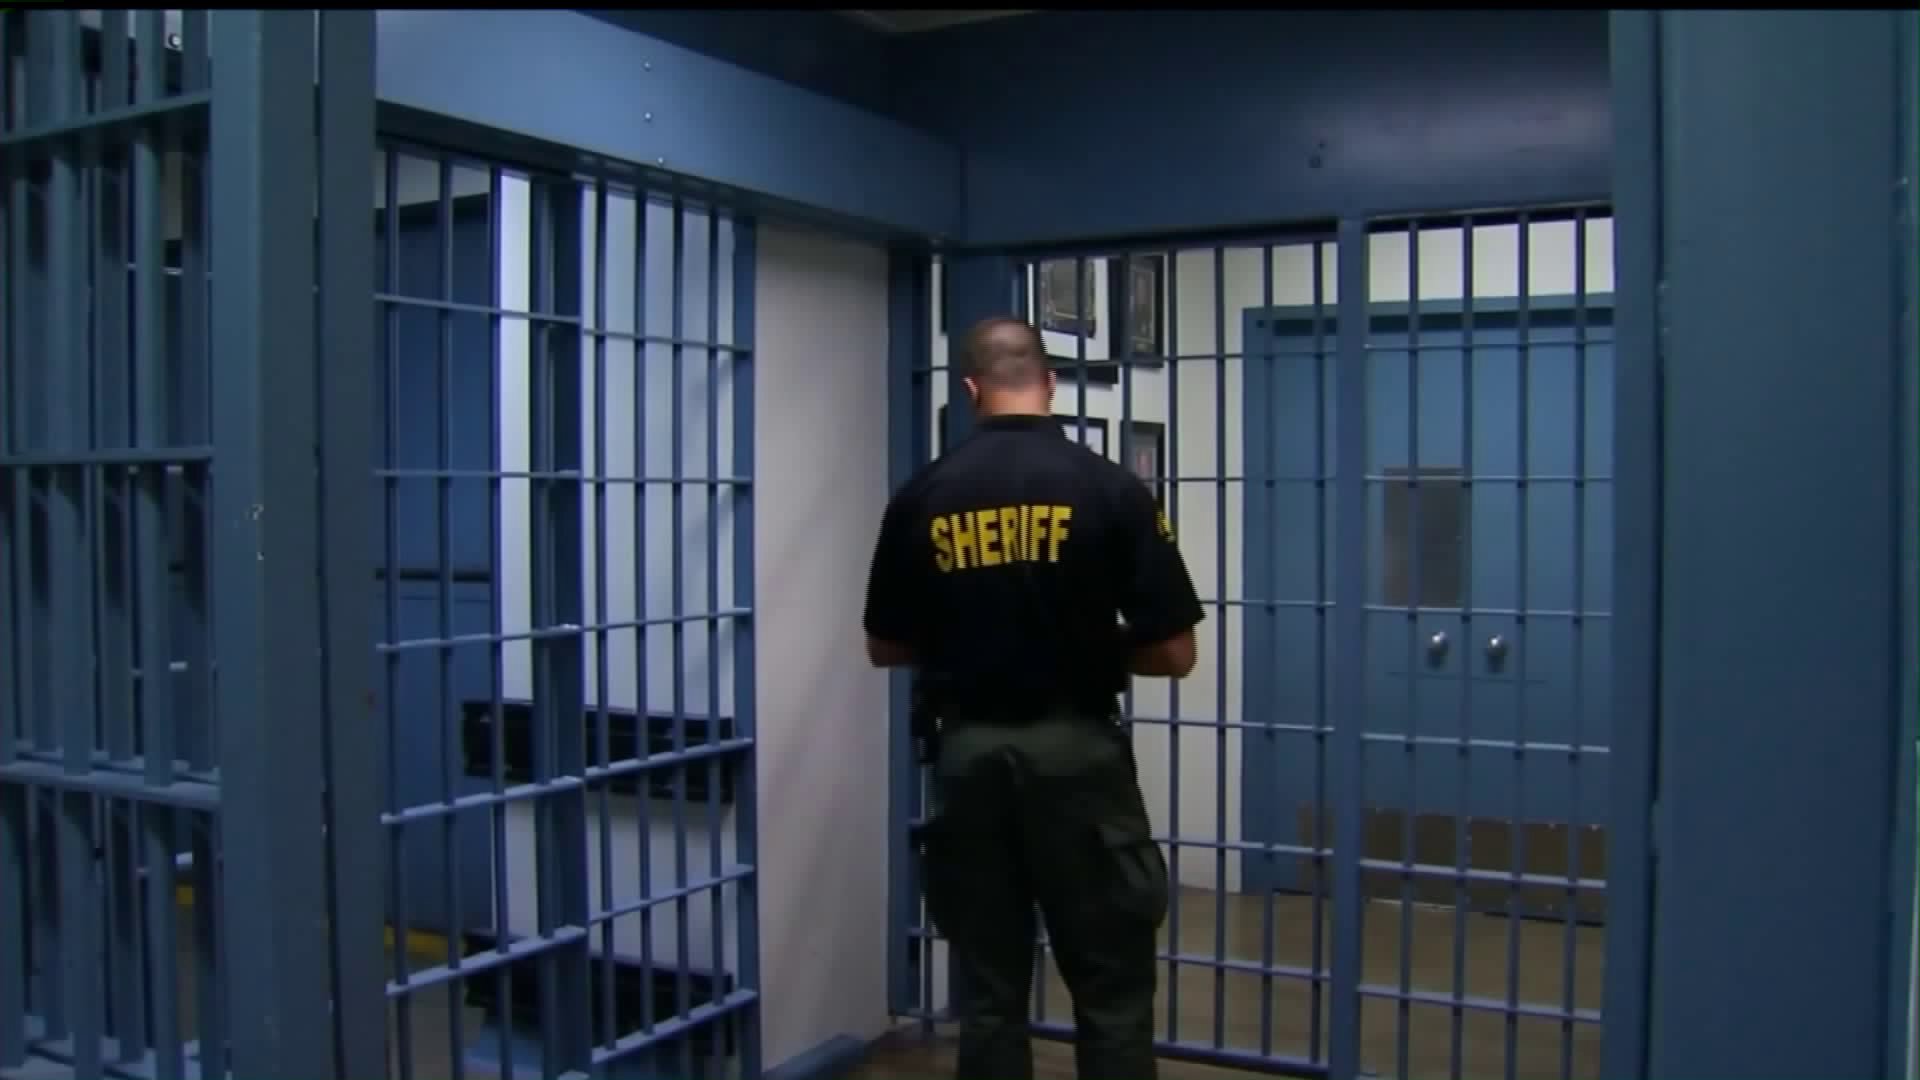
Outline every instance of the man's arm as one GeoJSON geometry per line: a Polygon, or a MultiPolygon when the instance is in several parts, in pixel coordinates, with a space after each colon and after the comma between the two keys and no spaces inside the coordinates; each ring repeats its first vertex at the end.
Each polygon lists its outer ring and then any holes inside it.
{"type": "Polygon", "coordinates": [[[1120,609],[1126,624],[1124,632],[1128,644],[1127,665],[1130,674],[1147,677],[1186,678],[1197,664],[1197,645],[1194,629],[1205,615],[1169,523],[1145,487],[1129,493],[1122,507],[1120,609]]]}
{"type": "Polygon", "coordinates": [[[910,667],[917,663],[916,653],[910,646],[897,642],[877,638],[869,634],[867,640],[867,653],[870,663],[877,668],[910,667]]]}
{"type": "Polygon", "coordinates": [[[879,668],[911,666],[918,661],[912,642],[917,638],[915,618],[920,602],[917,588],[919,575],[913,561],[914,549],[909,533],[911,514],[902,504],[902,495],[896,495],[884,512],[870,569],[864,618],[869,662],[879,668]]]}

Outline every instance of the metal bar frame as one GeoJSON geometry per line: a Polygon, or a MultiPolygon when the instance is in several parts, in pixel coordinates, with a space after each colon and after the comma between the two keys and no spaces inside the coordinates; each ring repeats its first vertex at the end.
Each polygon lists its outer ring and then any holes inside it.
{"type": "MultiPolygon", "coordinates": [[[[1474,749],[1563,756],[1576,763],[1582,758],[1612,757],[1615,793],[1609,819],[1608,883],[1553,875],[1475,870],[1461,865],[1444,867],[1366,859],[1360,856],[1361,822],[1358,795],[1336,800],[1330,851],[1296,853],[1330,855],[1334,894],[1352,896],[1359,892],[1363,873],[1392,872],[1406,877],[1451,880],[1458,892],[1471,882],[1500,883],[1514,888],[1548,886],[1590,891],[1605,887],[1611,898],[1617,886],[1627,893],[1618,906],[1610,898],[1605,1056],[1608,1063],[1633,1054],[1632,1045],[1644,1040],[1645,984],[1635,982],[1633,956],[1643,956],[1649,944],[1645,921],[1634,922],[1633,895],[1643,895],[1652,865],[1645,825],[1646,799],[1620,795],[1620,791],[1651,790],[1650,712],[1641,711],[1631,719],[1642,731],[1622,726],[1621,716],[1635,709],[1630,702],[1653,691],[1652,671],[1622,666],[1616,669],[1615,733],[1611,747],[1577,737],[1568,742],[1511,742],[1494,736],[1468,739],[1474,749]],[[1637,739],[1646,739],[1650,749],[1637,760],[1627,760],[1637,739]],[[1621,1022],[1615,1023],[1614,1009],[1620,1009],[1621,1022]]],[[[1161,1046],[1166,1056],[1297,1075],[1359,1076],[1367,1066],[1359,1058],[1359,1010],[1362,999],[1382,996],[1400,1001],[1403,1011],[1408,1004],[1453,1005],[1455,1012],[1491,1010],[1509,1015],[1557,1019],[1563,1027],[1560,1054],[1564,1066],[1571,1052],[1570,1025],[1598,1022],[1598,1012],[1570,1007],[1559,1009],[1511,1000],[1483,1001],[1466,994],[1462,986],[1452,996],[1363,985],[1360,980],[1361,914],[1358,904],[1336,904],[1333,932],[1333,968],[1327,979],[1333,994],[1324,1059],[1297,1061],[1179,1039],[1177,1030],[1161,1046]]],[[[1582,266],[1574,271],[1582,293],[1571,306],[1576,324],[1570,344],[1581,372],[1588,335],[1584,324],[1589,309],[1609,305],[1614,298],[1585,293],[1586,206],[1571,204],[1565,207],[1455,211],[1420,219],[1381,215],[1343,218],[1331,238],[1339,253],[1339,296],[1330,321],[1346,326],[1366,326],[1380,316],[1460,316],[1470,328],[1477,317],[1518,318],[1524,327],[1541,304],[1523,284],[1516,300],[1433,300],[1420,296],[1417,279],[1410,287],[1414,297],[1410,304],[1368,303],[1366,258],[1369,233],[1387,225],[1414,230],[1461,224],[1470,229],[1513,222],[1525,230],[1530,219],[1567,217],[1574,222],[1576,255],[1582,266]]],[[[946,377],[949,388],[941,444],[953,445],[970,420],[964,394],[958,391],[958,361],[929,354],[930,329],[917,316],[920,305],[932,306],[924,255],[896,255],[892,283],[892,340],[890,476],[896,486],[929,457],[928,394],[932,378],[946,377]]],[[[894,1013],[930,1023],[948,1014],[934,1008],[929,957],[937,937],[919,916],[918,890],[911,855],[903,846],[906,830],[923,810],[924,780],[914,765],[906,724],[905,680],[899,680],[893,690],[895,775],[891,793],[895,831],[892,913],[895,924],[890,950],[893,966],[890,985],[894,1013]]],[[[946,304],[939,320],[951,349],[957,349],[966,326],[979,317],[1023,310],[1020,265],[1052,258],[1079,259],[1076,280],[1085,281],[1087,257],[1126,257],[1130,246],[1110,240],[1018,251],[968,252],[961,257],[944,256],[940,269],[946,304]],[[993,271],[1014,286],[1017,296],[1005,307],[992,302],[998,288],[981,284],[981,275],[996,261],[993,271]]],[[[1366,470],[1367,339],[1349,332],[1327,345],[1339,469],[1332,469],[1330,514],[1336,521],[1336,535],[1365,536],[1367,527],[1367,484],[1379,481],[1366,470]]],[[[1514,477],[1476,475],[1475,479],[1548,485],[1570,483],[1577,489],[1588,480],[1622,481],[1649,469],[1657,482],[1658,456],[1657,432],[1640,424],[1639,415],[1657,415],[1657,396],[1636,397],[1647,374],[1631,361],[1630,324],[1623,319],[1609,341],[1618,341],[1616,409],[1620,410],[1614,451],[1621,464],[1609,475],[1537,476],[1524,469],[1514,477]]],[[[1357,714],[1364,692],[1367,616],[1376,606],[1368,604],[1364,565],[1351,558],[1335,560],[1332,582],[1332,715],[1357,714]]],[[[1614,588],[1626,620],[1635,620],[1635,611],[1648,612],[1658,583],[1640,548],[1652,550],[1655,520],[1637,526],[1633,508],[1617,509],[1614,588]]],[[[1337,723],[1325,734],[1332,752],[1331,772],[1357,786],[1365,747],[1368,743],[1390,741],[1395,745],[1456,745],[1458,739],[1370,733],[1359,722],[1337,723]]],[[[1216,325],[1216,350],[1185,357],[1171,326],[1163,360],[1169,365],[1235,359],[1249,365],[1264,359],[1250,339],[1237,354],[1228,350],[1218,327],[1222,313],[1210,312],[1216,325]]],[[[1175,491],[1182,482],[1242,482],[1251,486],[1280,481],[1249,462],[1232,477],[1223,460],[1218,476],[1187,475],[1169,463],[1168,478],[1175,491]]],[[[1237,245],[1300,243],[1317,233],[1312,225],[1277,233],[1234,232],[1220,242],[1237,245]]],[[[1474,615],[1541,619],[1606,617],[1616,612],[1536,610],[1523,603],[1513,612],[1475,606],[1474,615]]],[[[1225,729],[1314,732],[1302,726],[1180,720],[1177,703],[1168,728],[1201,727],[1225,729]]],[[[1284,845],[1228,842],[1207,843],[1222,858],[1235,849],[1247,859],[1260,852],[1283,852],[1284,845]]],[[[1203,601],[1210,607],[1278,608],[1285,604],[1217,596],[1203,601]]],[[[1624,629],[1617,620],[1610,629],[1615,641],[1634,633],[1634,647],[1658,649],[1649,631],[1624,629]]],[[[1162,238],[1148,245],[1154,250],[1188,250],[1209,245],[1162,238]]],[[[1065,1037],[1071,1028],[1043,1020],[1035,1024],[1036,1035],[1065,1037]]],[[[1174,973],[1197,958],[1183,957],[1177,941],[1168,960],[1174,973]]],[[[1089,362],[1082,344],[1080,354],[1066,365],[1084,372],[1089,362]]],[[[1421,348],[1429,347],[1412,337],[1407,349],[1416,364],[1421,348]]],[[[1632,279],[1623,254],[1618,279],[1632,279]]],[[[1131,375],[1129,364],[1121,361],[1121,387],[1131,375]]],[[[1176,847],[1188,843],[1175,827],[1171,839],[1176,847]]],[[[1226,967],[1217,957],[1210,964],[1222,978],[1226,967]]],[[[1179,316],[1170,303],[1165,320],[1172,324],[1179,316]]],[[[1584,396],[1587,380],[1582,376],[1574,393],[1584,396]]],[[[1578,498],[1575,517],[1580,518],[1586,500],[1578,498]]],[[[1584,439],[1575,451],[1577,463],[1585,452],[1584,439]]],[[[1177,271],[1170,260],[1167,274],[1171,279],[1177,271]]],[[[1593,603],[1590,599],[1574,606],[1579,610],[1593,603]]],[[[1254,499],[1244,512],[1255,514],[1254,499]]],[[[1591,465],[1577,467],[1575,472],[1591,471],[1591,465]]],[[[1242,698],[1252,705],[1258,696],[1242,698]]],[[[1562,980],[1573,978],[1569,967],[1562,980]]],[[[1225,593],[1223,583],[1212,591],[1225,593]]],[[[1560,921],[1572,918],[1571,909],[1560,921]]]]}

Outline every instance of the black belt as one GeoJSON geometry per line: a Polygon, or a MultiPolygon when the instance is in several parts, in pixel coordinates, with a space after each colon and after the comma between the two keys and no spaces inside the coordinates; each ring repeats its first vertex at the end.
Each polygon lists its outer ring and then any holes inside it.
{"type": "Polygon", "coordinates": [[[1090,695],[1085,697],[1056,700],[1043,705],[989,705],[973,702],[947,703],[934,709],[942,730],[949,731],[959,727],[980,725],[1020,727],[1039,724],[1053,719],[1078,719],[1090,722],[1110,722],[1118,716],[1117,701],[1113,695],[1090,695]]]}

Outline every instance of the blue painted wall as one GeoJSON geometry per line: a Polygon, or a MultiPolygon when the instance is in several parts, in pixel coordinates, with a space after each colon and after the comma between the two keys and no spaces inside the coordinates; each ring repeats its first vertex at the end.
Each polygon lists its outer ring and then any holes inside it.
{"type": "Polygon", "coordinates": [[[897,58],[914,38],[901,38],[827,10],[776,9],[745,12],[729,9],[582,9],[582,13],[624,30],[651,37],[839,101],[912,125],[921,122],[894,91],[897,58]]]}
{"type": "MultiPolygon", "coordinates": [[[[1410,363],[1405,316],[1376,316],[1370,346],[1367,474],[1411,466],[1464,469],[1472,476],[1462,558],[1468,623],[1456,608],[1370,610],[1364,728],[1371,735],[1548,744],[1518,760],[1512,751],[1485,744],[1463,754],[1450,747],[1370,741],[1363,752],[1362,802],[1365,807],[1543,823],[1605,824],[1610,779],[1604,754],[1570,755],[1566,746],[1608,746],[1611,705],[1612,490],[1613,372],[1610,306],[1588,307],[1584,334],[1566,305],[1538,297],[1524,341],[1512,311],[1477,315],[1469,380],[1457,317],[1423,315],[1416,363],[1410,363]],[[1484,644],[1497,634],[1509,645],[1502,663],[1489,662],[1484,644]],[[1450,646],[1436,659],[1426,650],[1434,634],[1445,634],[1450,646]],[[1588,478],[1577,498],[1573,476],[1588,478]],[[1524,494],[1514,479],[1532,477],[1524,494]]],[[[1244,554],[1248,597],[1287,604],[1330,600],[1334,564],[1351,553],[1366,558],[1368,604],[1386,605],[1383,485],[1369,482],[1368,535],[1362,543],[1334,535],[1321,487],[1306,479],[1348,466],[1334,458],[1332,371],[1314,372],[1311,312],[1248,311],[1246,336],[1252,356],[1245,402],[1250,476],[1271,475],[1275,485],[1250,484],[1244,554]],[[1324,544],[1326,580],[1316,586],[1316,565],[1324,544]]],[[[1288,606],[1247,618],[1246,702],[1249,723],[1313,724],[1318,706],[1321,614],[1309,607],[1288,606]]],[[[1298,845],[1298,809],[1333,797],[1307,737],[1253,735],[1243,742],[1243,837],[1298,845]]],[[[1284,858],[1268,863],[1248,859],[1248,888],[1291,887],[1301,867],[1284,858]]]]}
{"type": "Polygon", "coordinates": [[[1890,969],[1902,952],[1888,906],[1903,731],[1900,564],[1902,382],[1914,359],[1900,349],[1900,268],[1908,252],[1899,224],[1899,125],[1912,119],[1895,63],[1911,18],[1896,11],[1619,13],[1641,77],[1659,88],[1644,123],[1621,131],[1623,199],[1618,218],[1623,259],[1652,258],[1620,276],[1620,309],[1657,316],[1662,417],[1656,838],[1648,1075],[1768,1078],[1892,1075],[1890,969]]]}
{"type": "Polygon", "coordinates": [[[1051,12],[890,39],[824,13],[638,12],[394,12],[380,14],[379,93],[382,102],[718,182],[812,213],[927,237],[990,245],[1307,220],[1346,210],[1434,210],[1604,199],[1610,188],[1606,22],[1602,12],[1051,12]],[[503,80],[473,57],[522,57],[525,77],[503,80]]]}
{"type": "MultiPolygon", "coordinates": [[[[652,37],[626,32],[596,18],[570,11],[415,11],[380,12],[377,87],[380,102],[432,118],[431,124],[414,117],[408,134],[462,144],[500,134],[542,142],[553,164],[570,166],[583,155],[598,155],[768,197],[795,214],[929,236],[951,236],[959,227],[960,188],[957,151],[940,139],[884,116],[652,37]]],[[[493,148],[506,155],[535,153],[540,148],[494,139],[493,148]]],[[[383,115],[383,126],[405,118],[383,115]]]]}
{"type": "Polygon", "coordinates": [[[1440,210],[1604,199],[1610,189],[1610,107],[1605,13],[1597,11],[1171,12],[1050,12],[915,36],[900,67],[901,93],[926,127],[952,139],[965,151],[966,242],[1001,244],[1303,221],[1351,210],[1440,210]]]}

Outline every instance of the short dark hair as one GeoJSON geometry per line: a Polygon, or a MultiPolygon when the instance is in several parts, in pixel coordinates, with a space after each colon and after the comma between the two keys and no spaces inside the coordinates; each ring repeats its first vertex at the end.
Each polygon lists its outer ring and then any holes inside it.
{"type": "Polygon", "coordinates": [[[1048,366],[1040,333],[1035,327],[1021,319],[1003,316],[982,320],[970,330],[966,338],[962,374],[985,386],[1001,390],[1023,390],[1037,385],[1045,376],[1048,366]]]}

